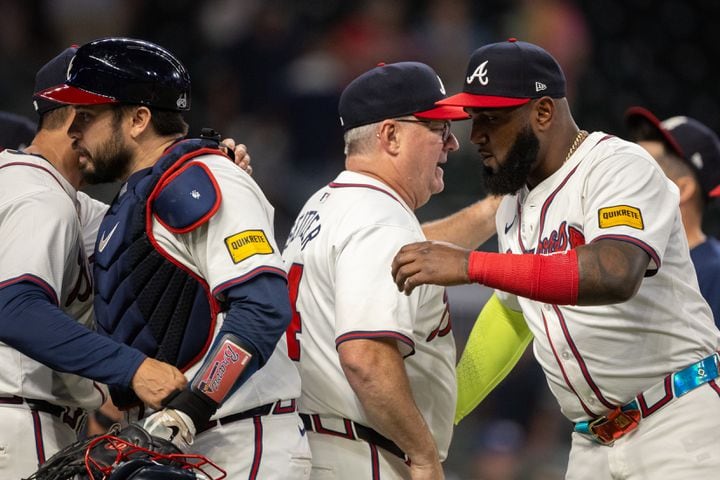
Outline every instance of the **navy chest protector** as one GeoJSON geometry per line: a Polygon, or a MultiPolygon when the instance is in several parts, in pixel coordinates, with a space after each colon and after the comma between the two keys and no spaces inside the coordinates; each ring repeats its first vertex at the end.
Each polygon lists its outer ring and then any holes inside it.
{"type": "MultiPolygon", "coordinates": [[[[197,163],[186,166],[194,157],[207,154],[222,154],[216,141],[200,139],[177,142],[150,168],[134,173],[128,181],[126,190],[115,199],[101,225],[95,251],[94,279],[96,288],[94,302],[98,332],[137,349],[149,356],[171,364],[183,370],[200,360],[210,346],[217,316],[220,306],[210,292],[206,282],[170,257],[157,243],[152,234],[152,214],[173,233],[188,232],[208,221],[219,207],[220,197],[213,180],[197,163]]],[[[128,407],[141,403],[130,388],[110,386],[112,399],[118,407],[128,407]]]]}

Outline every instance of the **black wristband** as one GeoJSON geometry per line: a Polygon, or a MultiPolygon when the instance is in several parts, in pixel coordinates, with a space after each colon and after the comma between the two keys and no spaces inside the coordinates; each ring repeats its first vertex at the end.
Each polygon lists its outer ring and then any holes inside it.
{"type": "Polygon", "coordinates": [[[203,395],[197,393],[188,388],[173,396],[164,405],[164,407],[179,410],[188,415],[192,420],[196,428],[207,423],[212,415],[216,412],[218,407],[205,399],[203,395]]]}
{"type": "Polygon", "coordinates": [[[93,417],[100,427],[102,427],[105,431],[109,431],[112,426],[121,422],[112,418],[103,413],[101,410],[96,410],[91,413],[93,417]]]}

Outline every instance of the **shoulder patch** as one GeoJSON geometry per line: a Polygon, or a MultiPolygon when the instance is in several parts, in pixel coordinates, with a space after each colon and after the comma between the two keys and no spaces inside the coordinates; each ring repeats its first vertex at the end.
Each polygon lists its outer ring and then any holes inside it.
{"type": "Polygon", "coordinates": [[[209,220],[218,210],[221,200],[221,193],[214,177],[206,165],[196,162],[191,162],[177,171],[162,185],[153,203],[153,210],[159,221],[169,230],[174,233],[185,233],[195,229],[209,220]]]}
{"type": "Polygon", "coordinates": [[[256,254],[264,255],[273,253],[274,251],[264,231],[262,230],[247,230],[230,236],[225,239],[226,246],[234,263],[236,264],[256,254]]]}
{"type": "Polygon", "coordinates": [[[598,210],[598,223],[600,228],[607,228],[619,226],[626,226],[641,230],[645,229],[641,211],[638,208],[626,205],[619,205],[617,206],[602,208],[598,210]]]}

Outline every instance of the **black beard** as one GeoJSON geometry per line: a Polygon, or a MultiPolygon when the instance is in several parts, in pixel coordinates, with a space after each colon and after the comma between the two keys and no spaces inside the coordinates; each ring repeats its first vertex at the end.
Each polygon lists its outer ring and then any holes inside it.
{"type": "Polygon", "coordinates": [[[113,182],[119,180],[124,179],[127,175],[132,157],[132,151],[124,144],[118,125],[110,142],[103,146],[102,149],[92,156],[92,161],[88,163],[92,165],[92,170],[84,170],[81,172],[84,181],[88,184],[95,184],[113,182]]]}
{"type": "Polygon", "coordinates": [[[484,181],[485,187],[490,194],[497,195],[514,194],[525,185],[533,165],[536,161],[539,150],[539,141],[528,124],[517,136],[504,161],[495,173],[490,167],[484,167],[484,181]]]}

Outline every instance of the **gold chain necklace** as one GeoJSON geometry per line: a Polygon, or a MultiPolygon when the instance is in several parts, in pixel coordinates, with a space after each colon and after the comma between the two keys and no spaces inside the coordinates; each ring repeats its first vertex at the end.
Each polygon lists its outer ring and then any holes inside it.
{"type": "Polygon", "coordinates": [[[564,163],[566,163],[579,146],[586,138],[590,134],[584,130],[580,130],[577,134],[566,156],[564,163]]]}

